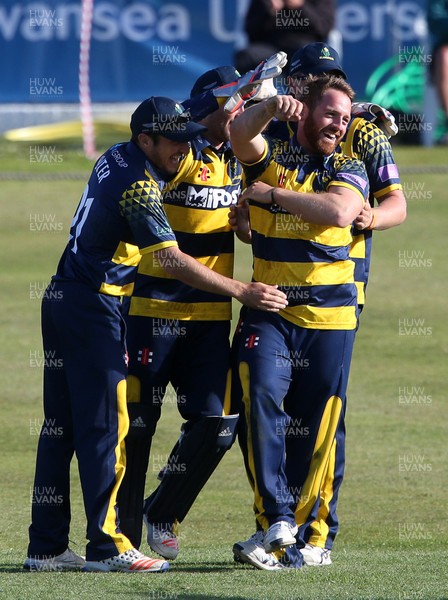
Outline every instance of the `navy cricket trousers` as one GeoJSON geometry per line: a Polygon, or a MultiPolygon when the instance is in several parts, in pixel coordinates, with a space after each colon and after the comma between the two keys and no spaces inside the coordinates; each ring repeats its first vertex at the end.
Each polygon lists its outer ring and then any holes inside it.
{"type": "Polygon", "coordinates": [[[123,441],[129,426],[126,404],[126,362],[125,329],[119,298],[99,293],[80,283],[65,281],[53,281],[45,293],[42,304],[42,329],[44,356],[44,421],[38,445],[35,477],[32,498],[32,521],[29,531],[28,556],[45,557],[61,554],[68,546],[70,518],[70,464],[74,453],[76,453],[87,521],[87,560],[102,560],[130,549],[132,545],[119,529],[115,498],[124,473],[125,465],[123,441]]]}
{"type": "Polygon", "coordinates": [[[238,353],[238,361],[247,428],[247,461],[254,487],[256,516],[263,529],[282,519],[294,523],[306,523],[319,496],[321,483],[326,470],[339,419],[343,417],[343,402],[345,398],[354,339],[355,331],[306,329],[296,325],[275,314],[250,310],[244,320],[238,353]]]}

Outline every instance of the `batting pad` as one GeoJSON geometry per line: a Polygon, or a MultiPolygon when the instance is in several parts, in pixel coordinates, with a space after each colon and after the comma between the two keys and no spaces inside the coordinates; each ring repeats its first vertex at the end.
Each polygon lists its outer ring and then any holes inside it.
{"type": "Polygon", "coordinates": [[[144,511],[151,523],[167,523],[182,522],[195,500],[226,452],[232,445],[235,439],[238,419],[238,414],[228,416],[210,416],[193,423],[188,422],[183,425],[181,437],[172,452],[168,463],[165,468],[162,480],[158,487],[145,502],[144,511]]]}

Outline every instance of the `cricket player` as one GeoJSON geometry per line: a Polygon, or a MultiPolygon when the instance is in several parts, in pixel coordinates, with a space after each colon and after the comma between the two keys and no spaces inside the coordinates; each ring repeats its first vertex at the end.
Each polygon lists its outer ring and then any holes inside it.
{"type": "MultiPolygon", "coordinates": [[[[355,220],[350,255],[355,264],[355,281],[358,291],[358,308],[361,313],[365,300],[365,291],[369,275],[372,235],[373,229],[382,230],[401,224],[406,217],[406,204],[392,150],[388,138],[395,134],[393,117],[381,107],[370,104],[359,105],[353,104],[352,119],[340,146],[344,154],[362,160],[365,165],[369,180],[370,190],[369,202],[355,220]]],[[[342,482],[345,463],[345,423],[341,417],[323,480],[318,503],[314,510],[315,518],[308,520],[303,536],[306,543],[301,551],[307,564],[313,566],[331,565],[331,551],[338,528],[336,509],[339,489],[342,482]]],[[[310,74],[330,73],[339,75],[346,79],[338,54],[334,49],[324,43],[312,43],[297,51],[291,60],[289,68],[288,88],[294,96],[300,97],[306,89],[306,77],[310,74]]],[[[260,568],[281,567],[274,555],[266,556],[261,540],[262,534],[257,531],[249,540],[237,542],[234,547],[236,560],[250,563],[260,568]]],[[[295,129],[295,123],[278,122],[273,128],[276,135],[286,140],[295,129]]],[[[297,525],[303,525],[304,517],[298,504],[296,517],[297,525]]]]}
{"type": "Polygon", "coordinates": [[[42,428],[38,445],[28,552],[23,568],[30,570],[57,570],[80,569],[88,571],[163,572],[170,566],[166,561],[147,557],[138,551],[120,529],[116,500],[125,471],[124,441],[129,425],[126,398],[127,355],[121,298],[132,293],[135,275],[140,258],[148,255],[159,262],[168,274],[175,274],[188,284],[197,285],[208,292],[234,296],[254,306],[275,310],[286,304],[283,294],[274,287],[237,282],[209,269],[181,251],[166,217],[161,198],[166,181],[175,175],[191,143],[205,128],[183,116],[183,107],[169,98],[151,97],[140,104],[131,116],[132,140],[111,147],[96,162],[73,219],[68,243],[42,303],[42,329],[44,353],[53,359],[44,366],[44,417],[61,435],[48,435],[46,426],[42,428]],[[70,462],[76,451],[87,523],[87,542],[86,560],[69,549],[70,503],[70,462]]]}
{"type": "MultiPolygon", "coordinates": [[[[279,96],[252,107],[238,118],[238,127],[231,127],[232,147],[245,168],[248,181],[256,181],[243,193],[242,200],[249,199],[254,259],[254,280],[275,281],[288,292],[289,306],[274,319],[265,319],[256,311],[248,311],[243,324],[238,359],[247,427],[248,463],[253,481],[258,519],[264,530],[263,547],[268,552],[294,545],[297,528],[293,507],[297,504],[301,488],[310,469],[320,474],[325,467],[342,410],[357,319],[357,294],[354,279],[354,266],[348,255],[352,239],[351,223],[362,210],[368,191],[367,175],[362,163],[334,153],[349,124],[353,92],[342,78],[328,77],[309,81],[307,96],[302,98],[304,107],[290,96],[279,96]],[[296,133],[287,141],[260,135],[274,117],[280,120],[299,120],[296,133]],[[306,424],[306,434],[300,431],[302,421],[306,424]]],[[[318,487],[308,497],[309,511],[317,499],[318,487]]],[[[301,564],[301,557],[296,555],[296,568],[301,564]]]]}
{"type": "MultiPolygon", "coordinates": [[[[229,338],[232,309],[230,297],[201,291],[169,277],[151,257],[143,257],[140,263],[126,321],[129,354],[128,407],[131,423],[126,445],[130,466],[124,480],[119,499],[122,526],[138,548],[141,542],[145,479],[149,461],[151,443],[161,412],[162,403],[169,382],[175,390],[178,409],[184,421],[179,441],[173,449],[163,470],[161,483],[145,502],[144,515],[149,546],[164,558],[175,559],[179,551],[177,526],[185,517],[198,494],[234,440],[238,415],[229,415],[229,338]]],[[[228,208],[237,201],[242,189],[242,169],[229,144],[229,127],[243,110],[243,102],[233,103],[228,113],[229,92],[237,80],[245,81],[232,66],[222,66],[205,72],[193,85],[190,102],[182,103],[191,107],[199,97],[206,103],[211,94],[217,106],[199,121],[207,129],[200,138],[194,141],[182,161],[176,175],[165,188],[163,198],[166,213],[182,251],[195,258],[214,272],[233,277],[234,235],[228,222],[228,208]]],[[[268,59],[257,73],[256,78],[279,72],[271,70],[273,62],[268,59]]],[[[255,81],[253,72],[249,79],[255,81]]]]}

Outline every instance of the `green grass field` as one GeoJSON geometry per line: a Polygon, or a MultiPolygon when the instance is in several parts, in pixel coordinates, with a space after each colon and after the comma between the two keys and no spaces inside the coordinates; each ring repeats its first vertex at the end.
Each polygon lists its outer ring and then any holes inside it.
{"type": "MultiPolygon", "coordinates": [[[[43,153],[29,144],[0,142],[2,283],[0,390],[2,404],[0,480],[0,592],[2,600],[44,600],[187,599],[419,600],[448,599],[447,442],[448,267],[446,259],[447,195],[446,148],[396,147],[395,152],[408,200],[408,220],[401,227],[376,234],[368,297],[356,343],[349,389],[348,411],[347,468],[339,506],[341,528],[333,553],[333,564],[329,567],[269,573],[234,564],[231,549],[234,542],[252,534],[251,496],[237,445],[226,456],[193,507],[180,531],[181,553],[166,575],[65,573],[25,573],[20,569],[26,554],[32,481],[38,430],[42,421],[41,384],[40,298],[66,242],[70,222],[92,163],[83,158],[76,143],[45,148],[46,161],[31,159],[43,153]],[[43,180],[45,173],[54,176],[64,173],[81,173],[80,179],[43,180]],[[22,180],[15,180],[5,173],[22,173],[22,180]]],[[[177,436],[181,420],[172,401],[165,406],[153,447],[148,476],[148,491],[154,487],[158,470],[177,436]]],[[[73,471],[71,547],[83,554],[85,543],[85,523],[75,462],[73,471]]],[[[237,246],[237,276],[248,280],[250,276],[250,258],[246,247],[237,246]]],[[[104,148],[117,139],[101,140],[104,148]]]]}

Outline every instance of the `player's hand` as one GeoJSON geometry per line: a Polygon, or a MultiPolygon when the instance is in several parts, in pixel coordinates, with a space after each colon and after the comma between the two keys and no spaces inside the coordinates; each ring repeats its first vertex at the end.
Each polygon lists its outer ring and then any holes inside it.
{"type": "Polygon", "coordinates": [[[301,119],[301,115],[303,108],[303,103],[290,95],[278,95],[268,99],[265,103],[266,109],[272,117],[282,121],[298,121],[301,119]]]}
{"type": "Polygon", "coordinates": [[[249,204],[244,200],[235,205],[231,205],[228,215],[228,220],[232,229],[237,235],[240,240],[246,243],[251,243],[251,231],[249,215],[249,204]]]}
{"type": "Polygon", "coordinates": [[[285,293],[278,289],[278,286],[274,285],[269,285],[258,282],[252,282],[245,285],[243,292],[236,298],[243,304],[251,308],[272,312],[277,312],[288,305],[288,301],[285,293]]]}
{"type": "Polygon", "coordinates": [[[360,116],[372,121],[385,133],[389,139],[398,133],[398,126],[396,125],[395,118],[388,110],[374,103],[366,103],[356,102],[352,104],[352,109],[351,114],[354,116],[360,116]]]}
{"type": "Polygon", "coordinates": [[[360,230],[373,229],[372,225],[374,224],[374,210],[368,202],[366,202],[362,210],[359,214],[354,221],[355,227],[360,230]]]}
{"type": "Polygon", "coordinates": [[[267,204],[272,204],[272,198],[271,193],[274,188],[266,183],[260,181],[256,181],[249,186],[245,190],[239,199],[239,203],[246,202],[249,200],[254,200],[260,203],[267,204]]]}
{"type": "Polygon", "coordinates": [[[262,62],[254,69],[246,73],[236,82],[216,88],[213,92],[216,97],[229,97],[224,106],[225,112],[232,113],[238,111],[247,102],[256,99],[259,95],[261,100],[276,95],[277,91],[272,83],[269,85],[265,82],[281,74],[283,68],[287,62],[287,55],[283,52],[278,52],[262,62]]]}

